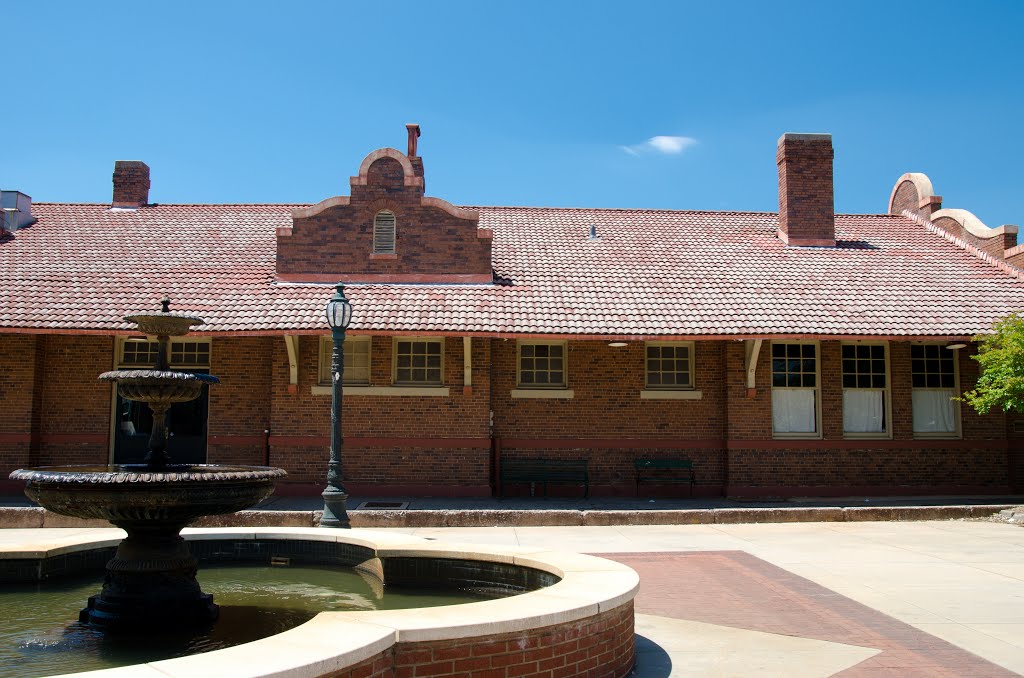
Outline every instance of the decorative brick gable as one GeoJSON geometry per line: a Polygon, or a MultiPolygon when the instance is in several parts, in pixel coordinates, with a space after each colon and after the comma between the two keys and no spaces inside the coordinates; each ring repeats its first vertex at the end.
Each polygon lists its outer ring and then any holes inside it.
{"type": "Polygon", "coordinates": [[[479,230],[479,213],[475,210],[458,208],[443,200],[425,196],[422,161],[415,153],[415,137],[410,133],[410,156],[390,148],[375,150],[362,161],[358,175],[351,178],[351,195],[328,199],[312,207],[293,210],[291,228],[278,228],[276,267],[279,280],[297,281],[490,283],[492,279],[490,231],[479,230]],[[374,219],[383,209],[392,212],[395,221],[394,252],[374,253],[374,219]]]}

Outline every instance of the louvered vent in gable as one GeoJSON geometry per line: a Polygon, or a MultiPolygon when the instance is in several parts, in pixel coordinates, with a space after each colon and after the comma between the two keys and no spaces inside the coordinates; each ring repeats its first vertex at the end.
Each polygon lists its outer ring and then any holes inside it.
{"type": "Polygon", "coordinates": [[[376,214],[374,219],[373,242],[373,252],[376,254],[390,254],[395,252],[395,235],[396,221],[394,213],[388,210],[382,210],[376,214]]]}

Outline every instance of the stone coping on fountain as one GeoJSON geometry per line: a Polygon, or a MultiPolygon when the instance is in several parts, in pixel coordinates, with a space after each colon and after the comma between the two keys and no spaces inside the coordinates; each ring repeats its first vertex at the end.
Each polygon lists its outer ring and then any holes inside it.
{"type": "MultiPolygon", "coordinates": [[[[639,588],[639,577],[631,568],[596,556],[521,547],[490,547],[428,540],[407,535],[365,530],[270,528],[188,528],[181,533],[187,541],[222,540],[280,540],[337,542],[371,550],[377,558],[418,558],[503,563],[541,570],[561,578],[551,586],[510,597],[439,608],[322,613],[294,629],[250,643],[208,653],[119,668],[70,675],[103,678],[193,678],[198,675],[215,675],[221,678],[347,676],[358,667],[362,675],[373,675],[424,662],[449,662],[457,674],[457,661],[490,661],[489,657],[502,655],[496,664],[527,667],[538,661],[531,653],[550,658],[562,651],[567,661],[591,667],[614,661],[618,667],[607,675],[628,675],[633,659],[633,600],[639,588]]],[[[51,531],[33,531],[33,539],[4,545],[0,558],[46,558],[116,545],[123,533],[119,530],[99,529],[47,536],[51,531]]]]}

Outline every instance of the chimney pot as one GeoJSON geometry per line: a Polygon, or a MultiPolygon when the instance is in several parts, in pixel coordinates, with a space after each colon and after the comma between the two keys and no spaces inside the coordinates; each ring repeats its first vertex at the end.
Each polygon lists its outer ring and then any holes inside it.
{"type": "Polygon", "coordinates": [[[833,148],[830,134],[802,134],[786,133],[778,140],[777,159],[779,182],[779,238],[789,246],[836,246],[833,181],[833,148]]]}
{"type": "MultiPolygon", "coordinates": [[[[408,136],[408,148],[407,155],[413,167],[414,174],[422,179],[424,178],[424,170],[422,158],[417,155],[417,150],[418,138],[421,134],[419,125],[414,123],[406,125],[408,136]]],[[[425,182],[422,189],[425,191],[425,182]]]]}
{"type": "Polygon", "coordinates": [[[113,177],[113,196],[112,207],[135,208],[148,204],[149,200],[150,178],[150,168],[146,163],[139,161],[126,161],[120,160],[115,162],[113,177]]]}
{"type": "Polygon", "coordinates": [[[406,124],[408,135],[408,144],[407,157],[412,158],[417,156],[417,148],[418,138],[421,134],[419,125],[414,123],[412,124],[406,124]]]}

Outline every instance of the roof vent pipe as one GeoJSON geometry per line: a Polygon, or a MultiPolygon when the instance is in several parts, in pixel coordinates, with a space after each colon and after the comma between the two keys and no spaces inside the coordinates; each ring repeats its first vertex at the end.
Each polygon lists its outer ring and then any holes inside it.
{"type": "Polygon", "coordinates": [[[0,191],[0,207],[3,211],[2,230],[12,233],[23,227],[28,226],[37,221],[31,215],[31,197],[18,191],[0,191]]]}

